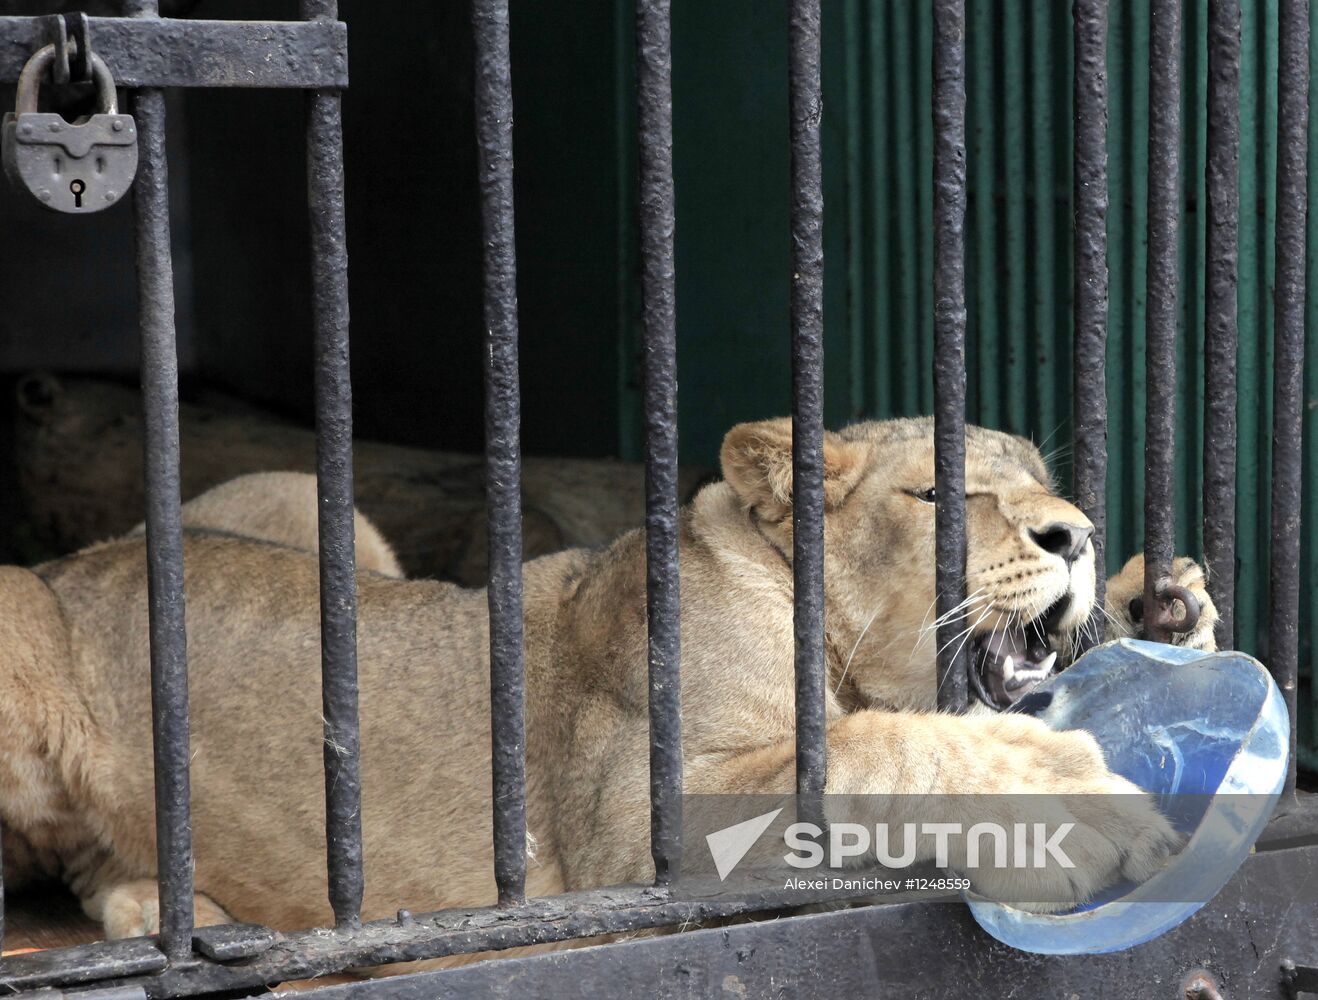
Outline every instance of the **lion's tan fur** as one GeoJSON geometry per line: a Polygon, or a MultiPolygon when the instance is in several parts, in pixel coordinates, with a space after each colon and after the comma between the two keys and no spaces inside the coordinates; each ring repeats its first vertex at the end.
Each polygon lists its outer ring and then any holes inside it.
{"type": "MultiPolygon", "coordinates": [[[[317,483],[315,475],[299,472],[264,472],[240,476],[207,491],[182,506],[183,527],[240,535],[313,552],[319,552],[317,483]]],[[[356,561],[358,569],[398,578],[405,575],[392,548],[372,521],[359,511],[354,511],[356,561]]],[[[144,525],[138,524],[130,534],[144,534],[144,525]]]]}
{"type": "MultiPolygon", "coordinates": [[[[928,420],[862,424],[827,437],[828,789],[837,792],[1136,791],[1107,770],[1093,740],[1014,715],[938,716],[932,639],[934,508],[911,493],[933,485],[932,434],[928,420]]],[[[115,888],[155,873],[144,546],[130,537],[30,571],[7,568],[0,578],[0,803],[6,828],[24,847],[6,852],[7,877],[41,868],[71,876],[91,911],[118,933],[151,928],[141,909],[117,918],[105,903],[115,888]]],[[[299,550],[214,534],[189,533],[185,551],[192,713],[192,782],[197,888],[234,917],[287,929],[326,924],[317,561],[299,550]]],[[[487,608],[484,592],[363,573],[358,582],[366,917],[492,902],[487,608]]],[[[530,895],[650,878],[644,537],[635,530],[601,551],[574,550],[538,559],[525,566],[527,809],[537,849],[528,871],[530,895]]],[[[722,450],[725,480],[703,489],[682,517],[682,710],[686,789],[690,792],[787,792],[793,788],[794,712],[789,430],[785,420],[735,427],[722,450]]],[[[1071,628],[1087,618],[1094,592],[1092,550],[1072,568],[1030,543],[1029,528],[1084,515],[1054,494],[1038,451],[1021,439],[973,428],[968,430],[969,589],[1032,615],[1072,588],[1071,628]]],[[[1143,798],[1131,795],[1128,809],[1088,816],[1098,833],[1071,880],[1082,894],[1123,872],[1145,876],[1164,854],[1171,832],[1143,798]]],[[[1110,591],[1118,604],[1134,594],[1118,577],[1110,591]]]]}

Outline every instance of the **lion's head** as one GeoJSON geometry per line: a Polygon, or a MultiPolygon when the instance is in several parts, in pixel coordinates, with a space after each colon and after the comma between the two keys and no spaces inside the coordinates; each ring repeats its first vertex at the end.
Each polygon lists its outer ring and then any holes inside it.
{"type": "MultiPolygon", "coordinates": [[[[825,436],[826,562],[826,613],[832,686],[851,685],[868,702],[903,708],[933,708],[936,704],[935,521],[933,421],[927,418],[860,423],[825,436]]],[[[949,617],[960,642],[969,645],[969,691],[986,708],[1004,710],[1069,660],[1075,638],[1086,625],[1095,602],[1095,563],[1091,522],[1075,506],[1058,496],[1040,451],[1024,438],[972,426],[966,432],[967,520],[968,524],[967,601],[949,617]]],[[[721,454],[724,475],[759,532],[791,559],[791,421],[774,420],[736,426],[726,437],[721,454]]]]}

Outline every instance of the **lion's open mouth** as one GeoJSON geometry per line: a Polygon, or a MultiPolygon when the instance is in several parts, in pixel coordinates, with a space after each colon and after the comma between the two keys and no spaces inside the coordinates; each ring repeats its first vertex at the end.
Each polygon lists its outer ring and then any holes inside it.
{"type": "Polygon", "coordinates": [[[971,690],[978,699],[990,708],[1000,711],[1008,709],[1052,674],[1057,665],[1059,642],[1057,628],[1072,599],[1068,593],[1034,619],[1024,622],[1015,621],[976,638],[968,670],[971,690]]]}

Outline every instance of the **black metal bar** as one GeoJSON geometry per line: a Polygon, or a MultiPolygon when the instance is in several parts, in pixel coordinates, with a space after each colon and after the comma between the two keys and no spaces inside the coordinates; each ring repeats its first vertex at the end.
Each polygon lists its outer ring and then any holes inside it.
{"type": "Polygon", "coordinates": [[[966,199],[965,102],[965,0],[936,0],[933,11],[934,233],[934,348],[937,611],[941,623],[938,629],[938,705],[941,710],[963,711],[967,700],[966,644],[955,641],[965,626],[956,613],[966,599],[965,429],[966,422],[964,224],[966,199]]]}
{"type": "Polygon", "coordinates": [[[682,848],[682,756],[680,708],[680,644],[679,505],[674,241],[675,205],[672,158],[671,0],[636,0],[636,18],[639,173],[639,222],[644,320],[644,406],[646,478],[646,538],[650,738],[651,850],[659,886],[678,878],[682,848]]]}
{"type": "MultiPolygon", "coordinates": [[[[341,107],[341,91],[334,89],[311,90],[307,103],[307,152],[315,337],[315,392],[320,563],[320,592],[327,857],[330,901],[339,928],[357,927],[363,895],[361,795],[356,632],[357,619],[352,468],[352,408],[349,359],[349,313],[341,107]]],[[[336,0],[301,0],[302,17],[309,19],[337,17],[336,0]]]]}
{"type": "Polygon", "coordinates": [[[1203,544],[1209,590],[1219,616],[1215,638],[1220,649],[1234,647],[1237,358],[1238,332],[1237,303],[1239,204],[1239,99],[1241,16],[1239,0],[1209,0],[1206,187],[1205,366],[1204,437],[1213,446],[1204,449],[1203,544]]]}
{"type": "Polygon", "coordinates": [[[544,944],[609,934],[631,934],[651,928],[688,926],[722,918],[867,896],[861,880],[841,890],[825,886],[785,889],[781,878],[765,876],[743,891],[721,892],[716,885],[703,884],[699,892],[678,897],[650,886],[625,885],[532,899],[514,910],[496,907],[454,909],[412,915],[408,921],[380,920],[338,934],[312,930],[282,934],[268,950],[242,962],[214,963],[199,957],[144,977],[115,964],[112,958],[134,953],[122,947],[138,942],[119,942],[12,957],[0,968],[0,996],[12,989],[65,985],[66,954],[101,958],[100,976],[88,977],[88,960],[75,965],[81,983],[90,978],[140,984],[152,998],[222,993],[324,975],[347,969],[544,944]]]}
{"type": "Polygon", "coordinates": [[[57,986],[64,987],[153,974],[164,970],[171,964],[151,938],[132,938],[38,951],[0,959],[0,995],[57,986]]]}
{"type": "Polygon", "coordinates": [[[1296,706],[1299,616],[1303,378],[1305,330],[1308,94],[1309,88],[1309,0],[1281,0],[1279,11],[1277,176],[1276,180],[1274,382],[1269,654],[1271,672],[1284,696],[1292,723],[1287,795],[1293,794],[1296,780],[1296,706]]]}
{"type": "MultiPolygon", "coordinates": [[[[182,523],[181,516],[178,378],[166,146],[166,116],[163,92],[157,89],[137,90],[134,110],[139,138],[139,166],[134,188],[142,385],[144,404],[144,457],[156,833],[161,948],[172,961],[190,955],[193,924],[193,862],[190,805],[190,752],[182,523]]],[[[155,0],[133,0],[127,5],[135,16],[149,19],[158,16],[155,0]]]]}
{"type": "Polygon", "coordinates": [[[1152,0],[1150,25],[1149,88],[1147,301],[1146,306],[1145,526],[1144,554],[1145,558],[1144,615],[1148,638],[1167,643],[1172,633],[1159,623],[1157,585],[1170,573],[1174,543],[1175,348],[1177,323],[1177,237],[1180,217],[1178,163],[1180,96],[1180,0],[1152,0]]]}
{"type": "Polygon", "coordinates": [[[823,205],[820,122],[822,118],[820,0],[791,0],[789,11],[789,62],[792,264],[791,305],[792,350],[793,510],[793,542],[797,793],[806,799],[802,810],[808,814],[816,797],[822,794],[826,779],[826,735],[824,633],[823,292],[823,205]]]}
{"type": "MultiPolygon", "coordinates": [[[[337,21],[285,22],[145,19],[94,17],[88,20],[96,52],[108,63],[120,87],[133,88],[210,87],[264,88],[340,88],[348,86],[347,27],[337,21]]],[[[6,43],[0,50],[0,83],[14,83],[31,53],[48,42],[42,17],[0,17],[0,36],[6,43]]]]}
{"type": "Polygon", "coordinates": [[[1074,293],[1074,492],[1079,506],[1094,525],[1093,543],[1096,573],[1096,608],[1078,642],[1078,653],[1102,641],[1106,632],[1103,608],[1106,581],[1105,562],[1107,446],[1106,354],[1108,298],[1107,235],[1108,186],[1107,167],[1108,94],[1106,64],[1108,0],[1073,0],[1074,69],[1073,74],[1074,293]]]}
{"type": "Polygon", "coordinates": [[[520,418],[513,170],[513,106],[509,38],[508,0],[475,0],[473,11],[475,38],[475,99],[484,240],[485,390],[485,440],[488,531],[492,784],[494,866],[500,905],[514,905],[524,900],[526,861],[524,667],[522,600],[522,565],[520,418]]]}
{"type": "MultiPolygon", "coordinates": [[[[1297,884],[1310,888],[1318,876],[1318,846],[1281,855],[1252,855],[1234,879],[1196,917],[1137,949],[1100,955],[1036,955],[1017,951],[984,935],[965,907],[912,903],[850,908],[619,943],[603,948],[564,950],[391,980],[373,979],[319,989],[314,1000],[452,1000],[476,996],[493,1000],[520,1000],[533,989],[539,996],[603,996],[686,1000],[699,992],[689,980],[733,986],[739,996],[811,998],[854,997],[926,998],[966,996],[966,982],[975,982],[974,996],[1123,1000],[1191,999],[1176,983],[1192,956],[1207,955],[1227,998],[1298,998],[1318,991],[1318,971],[1301,963],[1313,961],[1312,930],[1318,911],[1312,892],[1296,892],[1297,884]],[[883,961],[874,961],[875,942],[882,941],[883,961]],[[1293,984],[1288,992],[1277,980],[1293,984]]],[[[283,1000],[301,1000],[296,994],[282,994],[283,1000]]]]}
{"type": "MultiPolygon", "coordinates": [[[[1113,983],[1101,996],[1146,999],[1167,983],[1168,968],[1185,969],[1186,955],[1212,954],[1214,970],[1238,984],[1257,983],[1256,995],[1276,996],[1278,974],[1288,956],[1302,964],[1312,955],[1312,925],[1318,917],[1318,848],[1313,845],[1251,854],[1227,887],[1194,918],[1140,948],[1112,955],[1038,956],[1017,951],[984,936],[965,907],[922,901],[833,909],[828,912],[639,939],[602,948],[563,949],[412,976],[365,980],[331,988],[324,996],[438,997],[556,995],[563,980],[536,973],[549,964],[578,971],[567,991],[591,996],[592,967],[612,973],[611,993],[631,996],[650,987],[662,995],[691,996],[690,976],[670,974],[681,967],[701,970],[702,984],[743,971],[749,995],[836,995],[830,972],[862,993],[898,996],[955,995],[967,977],[1025,987],[1029,996],[1069,995],[1096,982],[1113,983]],[[880,964],[872,961],[874,940],[890,941],[897,951],[880,964]],[[783,955],[804,953],[812,960],[783,962],[783,955]],[[932,942],[939,942],[938,963],[928,962],[932,942]]],[[[310,931],[282,935],[270,950],[248,961],[221,965],[200,960],[140,978],[102,963],[109,976],[143,987],[150,998],[220,993],[322,974],[350,967],[544,943],[578,937],[692,923],[771,910],[777,897],[794,906],[838,895],[828,890],[784,892],[780,878],[766,894],[709,894],[701,900],[671,900],[647,887],[619,887],[532,901],[516,913],[492,908],[419,914],[406,926],[391,922],[369,923],[356,933],[331,935],[310,931]]],[[[88,953],[139,953],[145,942],[133,940],[14,957],[0,967],[0,991],[67,984],[59,974],[73,954],[83,955],[83,980],[100,979],[88,953]]]]}

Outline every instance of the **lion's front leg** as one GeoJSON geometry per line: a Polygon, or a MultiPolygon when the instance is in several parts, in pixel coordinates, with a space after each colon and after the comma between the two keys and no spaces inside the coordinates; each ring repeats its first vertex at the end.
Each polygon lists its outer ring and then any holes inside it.
{"type": "MultiPolygon", "coordinates": [[[[964,832],[988,821],[1009,834],[1020,829],[1037,839],[1041,819],[1052,833],[1069,824],[1065,847],[1070,865],[1039,856],[1035,840],[1032,865],[1001,867],[968,865],[966,855],[949,854],[950,867],[967,876],[978,893],[1042,910],[1068,908],[1122,878],[1143,881],[1159,869],[1181,840],[1147,794],[1109,770],[1094,738],[1083,731],[1053,731],[1035,718],[1014,714],[978,717],[860,711],[831,724],[827,735],[828,777],[824,810],[829,822],[850,821],[869,828],[885,823],[891,831],[907,824],[954,823],[964,832]]],[[[793,746],[781,743],[729,760],[728,786],[782,794],[792,786],[793,746]]],[[[916,862],[935,857],[931,841],[920,842],[916,862]]]]}
{"type": "MultiPolygon", "coordinates": [[[[1119,573],[1108,581],[1105,602],[1109,640],[1127,637],[1146,638],[1143,619],[1144,557],[1140,554],[1131,558],[1119,573]]],[[[1174,644],[1211,652],[1217,649],[1214,631],[1219,616],[1208,592],[1206,575],[1202,567],[1189,557],[1177,557],[1173,562],[1172,582],[1189,590],[1200,603],[1200,614],[1194,628],[1187,633],[1174,633],[1172,639],[1174,644]]],[[[1178,601],[1176,614],[1181,613],[1178,601]]]]}
{"type": "MultiPolygon", "coordinates": [[[[158,934],[160,925],[160,912],[157,885],[154,879],[142,879],[104,886],[83,900],[83,907],[88,916],[102,924],[107,938],[111,940],[158,934]]],[[[230,923],[231,919],[227,913],[206,895],[197,892],[194,897],[194,925],[198,927],[230,923]]]]}

